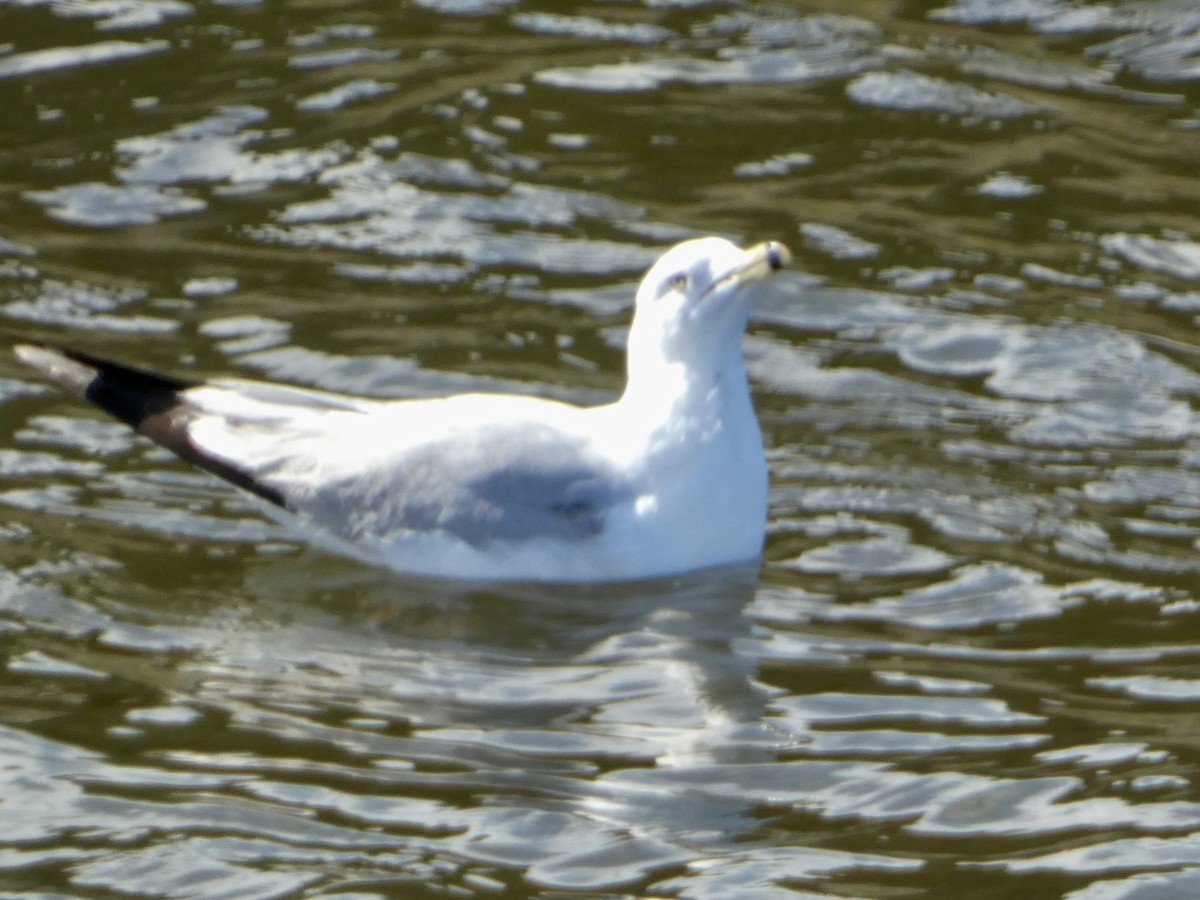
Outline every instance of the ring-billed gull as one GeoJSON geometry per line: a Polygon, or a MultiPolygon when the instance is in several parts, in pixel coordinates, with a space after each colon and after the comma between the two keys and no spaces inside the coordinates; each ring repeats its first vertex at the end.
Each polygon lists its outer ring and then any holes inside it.
{"type": "Polygon", "coordinates": [[[191,381],[157,375],[83,354],[31,343],[16,347],[18,358],[185,459],[251,492],[284,520],[301,523],[317,542],[339,552],[413,574],[470,579],[581,582],[619,581],[673,575],[712,566],[754,561],[761,554],[767,509],[767,471],[760,431],[751,401],[741,347],[755,284],[791,259],[786,247],[773,241],[743,249],[722,238],[689,239],[669,250],[651,267],[638,288],[628,343],[627,384],[621,397],[610,404],[586,408],[537,397],[476,393],[436,399],[379,401],[243,380],[191,381]]]}

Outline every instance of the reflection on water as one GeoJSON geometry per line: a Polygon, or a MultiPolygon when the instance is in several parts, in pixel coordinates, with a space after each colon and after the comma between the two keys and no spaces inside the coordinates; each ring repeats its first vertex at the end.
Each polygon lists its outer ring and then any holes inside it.
{"type": "Polygon", "coordinates": [[[301,548],[245,500],[4,364],[0,384],[0,891],[6,896],[656,896],[694,898],[828,896],[1194,896],[1200,859],[1195,713],[1200,699],[1200,482],[1196,406],[1200,239],[1194,206],[1200,13],[1192,2],[844,4],[828,15],[794,3],[603,3],[540,8],[513,0],[429,0],[313,6],[135,0],[91,5],[46,0],[0,11],[0,311],[13,338],[49,338],[184,373],[234,373],[390,398],[493,388],[595,403],[618,391],[631,284],[663,245],[698,232],[787,241],[802,252],[802,271],[781,276],[760,306],[745,345],[774,475],[765,567],[620,588],[489,587],[404,580],[301,548]]]}

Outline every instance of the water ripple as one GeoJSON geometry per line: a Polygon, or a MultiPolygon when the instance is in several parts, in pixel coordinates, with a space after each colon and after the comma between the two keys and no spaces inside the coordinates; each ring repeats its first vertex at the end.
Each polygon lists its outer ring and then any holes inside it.
{"type": "Polygon", "coordinates": [[[52,48],[9,55],[0,58],[0,79],[24,77],[79,67],[102,64],[166,52],[170,47],[167,41],[153,40],[139,43],[119,40],[112,40],[82,46],[52,48]]]}
{"type": "Polygon", "coordinates": [[[963,117],[1005,119],[1019,118],[1034,115],[1038,108],[1013,96],[984,91],[964,84],[957,84],[910,71],[899,71],[894,73],[874,72],[863,75],[848,83],[847,92],[851,99],[865,105],[905,111],[936,111],[963,117]]]}
{"type": "Polygon", "coordinates": [[[768,5],[656,1],[529,10],[511,0],[458,0],[301,6],[137,0],[85,4],[40,0],[8,8],[0,48],[1,310],[15,338],[61,342],[183,374],[270,378],[387,398],[497,389],[602,403],[617,392],[635,276],[664,245],[700,232],[789,242],[799,260],[760,297],[745,348],[774,478],[765,566],[617,588],[484,587],[399,578],[303,549],[234,493],[10,367],[0,373],[0,412],[10,441],[0,449],[0,872],[12,895],[151,893],[171,897],[595,895],[734,897],[1050,894],[1080,898],[1194,895],[1200,823],[1190,716],[1198,701],[1200,489],[1196,427],[1200,238],[1193,209],[1197,39],[1194,3],[945,0],[939,7],[850,3],[827,15],[768,5]]]}

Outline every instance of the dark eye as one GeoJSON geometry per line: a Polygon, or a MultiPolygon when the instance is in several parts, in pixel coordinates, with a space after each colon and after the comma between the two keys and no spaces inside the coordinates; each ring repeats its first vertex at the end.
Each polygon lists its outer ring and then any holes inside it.
{"type": "Polygon", "coordinates": [[[673,291],[685,292],[689,284],[689,275],[685,272],[679,272],[671,276],[668,280],[668,288],[673,291]]]}

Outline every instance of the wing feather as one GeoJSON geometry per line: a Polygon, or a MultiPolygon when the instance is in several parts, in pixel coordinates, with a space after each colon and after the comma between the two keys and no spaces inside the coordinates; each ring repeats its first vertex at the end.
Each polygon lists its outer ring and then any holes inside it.
{"type": "Polygon", "coordinates": [[[43,345],[23,344],[14,348],[18,358],[77,396],[94,404],[140,433],[192,463],[276,505],[285,506],[283,497],[276,490],[254,479],[249,472],[227,461],[209,455],[192,442],[189,431],[196,411],[186,399],[187,392],[198,387],[202,383],[162,375],[123,365],[86,354],[43,345]]]}
{"type": "Polygon", "coordinates": [[[17,356],[71,392],[91,402],[179,456],[344,539],[383,538],[402,532],[442,532],[478,547],[494,542],[547,538],[578,541],[602,532],[607,509],[630,494],[619,475],[578,435],[546,423],[546,410],[564,406],[532,398],[468,397],[384,403],[255,382],[224,380],[201,382],[164,376],[83,354],[39,345],[20,345],[17,356]]]}

